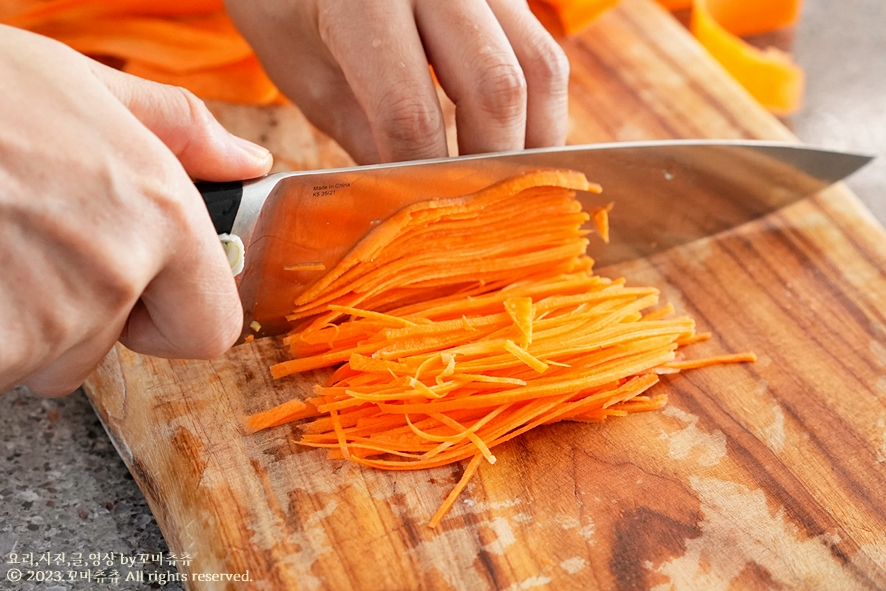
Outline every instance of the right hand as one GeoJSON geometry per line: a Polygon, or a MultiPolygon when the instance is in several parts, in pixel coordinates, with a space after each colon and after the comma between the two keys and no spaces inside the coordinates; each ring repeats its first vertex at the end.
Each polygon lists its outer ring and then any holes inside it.
{"type": "Polygon", "coordinates": [[[205,207],[190,178],[219,181],[256,177],[269,171],[272,157],[265,149],[228,134],[199,100],[181,89],[144,81],[106,67],[44,37],[0,25],[0,239],[0,393],[21,382],[41,395],[63,395],[76,389],[117,340],[137,352],[165,357],[208,358],[221,354],[234,343],[242,328],[242,311],[231,271],[205,207]]]}

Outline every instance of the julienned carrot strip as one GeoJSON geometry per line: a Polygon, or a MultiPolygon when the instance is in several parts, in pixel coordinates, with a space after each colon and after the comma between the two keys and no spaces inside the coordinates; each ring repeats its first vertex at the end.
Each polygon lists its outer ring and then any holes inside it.
{"type": "Polygon", "coordinates": [[[251,415],[244,420],[244,427],[250,433],[297,420],[305,418],[318,416],[320,414],[313,405],[297,399],[293,399],[269,410],[259,413],[251,415]]]}
{"type": "Polygon", "coordinates": [[[290,271],[322,271],[326,270],[325,264],[319,261],[312,262],[297,263],[285,266],[283,270],[290,271]]]}
{"type": "Polygon", "coordinates": [[[514,355],[518,359],[539,373],[542,373],[550,367],[543,361],[535,357],[527,351],[520,347],[510,340],[505,340],[504,349],[514,355]]]}
{"type": "Polygon", "coordinates": [[[735,363],[755,362],[757,359],[755,354],[750,352],[736,354],[715,356],[709,358],[686,361],[674,361],[666,363],[665,367],[677,369],[693,369],[713,365],[735,363]]]}
{"type": "Polygon", "coordinates": [[[609,214],[614,206],[614,202],[611,202],[605,206],[595,208],[592,213],[592,217],[596,228],[601,238],[605,243],[609,244],[609,214]]]}
{"type": "MultiPolygon", "coordinates": [[[[672,305],[659,306],[659,291],[593,275],[592,262],[585,254],[588,215],[581,213],[573,191],[595,189],[579,173],[547,170],[522,174],[465,197],[431,200],[408,206],[377,227],[301,296],[290,318],[299,324],[284,340],[294,358],[270,368],[275,379],[311,369],[339,366],[302,409],[296,401],[247,419],[253,429],[275,426],[286,420],[307,417],[301,444],[326,449],[331,459],[347,459],[370,467],[392,470],[426,469],[471,459],[462,478],[430,523],[437,524],[483,459],[494,462],[493,448],[541,425],[564,420],[592,422],[663,407],[667,397],[646,395],[663,374],[706,365],[753,360],[752,355],[722,356],[693,361],[676,361],[678,348],[704,338],[690,318],[676,316],[672,305]]],[[[597,211],[594,220],[602,237],[608,238],[608,206],[597,211]]]]}
{"type": "Polygon", "coordinates": [[[521,332],[521,347],[526,348],[532,342],[533,318],[534,313],[533,309],[532,298],[523,296],[506,298],[504,302],[504,306],[508,314],[521,332]]]}
{"type": "Polygon", "coordinates": [[[461,493],[467,485],[470,479],[479,466],[483,456],[480,454],[476,454],[469,463],[459,481],[444,501],[438,510],[428,523],[429,528],[435,528],[454,503],[456,499],[461,493]]]}
{"type": "Polygon", "coordinates": [[[697,333],[693,335],[682,338],[677,341],[680,346],[684,346],[698,342],[704,341],[710,339],[712,335],[710,332],[706,332],[702,333],[697,333]]]}

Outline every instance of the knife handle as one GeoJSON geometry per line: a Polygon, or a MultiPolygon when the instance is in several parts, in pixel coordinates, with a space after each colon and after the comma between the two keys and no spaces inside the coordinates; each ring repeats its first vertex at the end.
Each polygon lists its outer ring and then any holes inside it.
{"type": "Polygon", "coordinates": [[[194,183],[202,196],[215,228],[218,234],[230,234],[243,197],[243,181],[221,182],[207,182],[201,181],[194,183]]]}

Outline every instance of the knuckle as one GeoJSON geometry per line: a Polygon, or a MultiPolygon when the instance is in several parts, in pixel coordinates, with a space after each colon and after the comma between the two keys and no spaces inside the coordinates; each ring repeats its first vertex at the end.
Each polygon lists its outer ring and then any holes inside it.
{"type": "MultiPolygon", "coordinates": [[[[22,379],[48,363],[57,356],[67,347],[74,329],[69,319],[54,311],[45,311],[36,318],[30,317],[23,321],[20,317],[9,327],[19,334],[25,335],[19,342],[17,346],[0,349],[0,368],[3,372],[0,381],[0,386],[10,377],[15,381],[22,379]]],[[[28,316],[26,309],[23,316],[28,316]]]]}
{"type": "Polygon", "coordinates": [[[522,116],[525,111],[527,98],[527,86],[524,73],[517,63],[510,60],[491,59],[481,67],[476,83],[479,105],[485,112],[499,119],[509,120],[522,116]]]}
{"type": "Polygon", "coordinates": [[[174,91],[188,118],[195,123],[202,123],[211,117],[205,103],[189,90],[178,86],[174,86],[174,91]]]}
{"type": "Polygon", "coordinates": [[[132,253],[108,252],[104,248],[101,253],[97,249],[93,249],[93,253],[87,255],[92,262],[89,274],[91,297],[96,307],[109,317],[115,317],[128,310],[139,298],[143,291],[143,282],[138,277],[141,273],[136,271],[132,253]]]}
{"type": "MultiPolygon", "coordinates": [[[[129,308],[140,296],[146,282],[145,271],[152,257],[146,246],[133,239],[132,233],[124,230],[103,228],[101,232],[89,233],[68,226],[66,220],[54,220],[49,231],[60,248],[66,252],[81,277],[89,279],[77,290],[83,298],[89,298],[100,309],[108,313],[116,313],[129,308]]],[[[78,323],[71,321],[79,316],[74,310],[67,314],[52,314],[44,317],[41,334],[53,336],[54,342],[68,342],[72,334],[78,331],[78,323]]]]}
{"type": "Polygon", "coordinates": [[[428,146],[436,143],[444,128],[444,121],[437,105],[420,99],[417,93],[399,91],[388,95],[380,102],[374,122],[374,126],[384,138],[394,143],[412,145],[417,147],[428,146]]]}
{"type": "Polygon", "coordinates": [[[193,145],[202,145],[212,138],[210,130],[214,119],[203,101],[187,89],[181,87],[173,86],[172,96],[180,113],[180,117],[184,128],[190,130],[190,133],[180,134],[182,145],[175,146],[175,151],[179,153],[186,151],[193,145]]]}
{"type": "Polygon", "coordinates": [[[563,49],[552,39],[546,37],[537,41],[531,46],[535,49],[528,61],[526,69],[527,77],[530,77],[532,85],[542,92],[550,94],[566,93],[570,72],[569,61],[563,49]]]}
{"type": "Polygon", "coordinates": [[[351,11],[339,1],[333,0],[328,0],[320,3],[316,7],[316,13],[315,17],[317,25],[317,32],[324,44],[328,47],[334,47],[338,45],[339,40],[344,40],[345,31],[342,26],[342,16],[343,8],[350,13],[351,11]]]}
{"type": "Polygon", "coordinates": [[[196,192],[195,188],[182,186],[177,176],[168,175],[166,179],[160,179],[155,183],[150,181],[142,190],[154,210],[153,214],[155,218],[152,225],[168,239],[178,241],[179,236],[186,239],[194,233],[193,205],[184,197],[186,189],[190,191],[196,192]]]}

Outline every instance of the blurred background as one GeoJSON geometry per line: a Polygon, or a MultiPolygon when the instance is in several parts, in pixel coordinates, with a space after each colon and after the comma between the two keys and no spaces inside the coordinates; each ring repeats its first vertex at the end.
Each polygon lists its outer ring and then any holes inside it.
{"type": "Polygon", "coordinates": [[[786,122],[800,139],[811,144],[875,153],[878,158],[850,178],[847,183],[882,224],[886,225],[886,3],[882,0],[805,0],[802,21],[794,33],[793,52],[795,60],[806,72],[806,90],[804,106],[786,122]]]}

